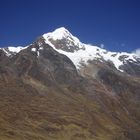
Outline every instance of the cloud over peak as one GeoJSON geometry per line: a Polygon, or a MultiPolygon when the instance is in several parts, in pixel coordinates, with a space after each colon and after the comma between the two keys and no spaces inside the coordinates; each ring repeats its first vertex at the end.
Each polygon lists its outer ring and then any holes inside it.
{"type": "Polygon", "coordinates": [[[132,52],[134,53],[139,56],[140,56],[140,48],[139,48],[134,51],[132,52]]]}

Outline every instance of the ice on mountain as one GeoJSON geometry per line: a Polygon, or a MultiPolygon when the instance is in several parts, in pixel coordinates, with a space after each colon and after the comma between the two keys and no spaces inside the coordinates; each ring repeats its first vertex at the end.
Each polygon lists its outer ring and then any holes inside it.
{"type": "MultiPolygon", "coordinates": [[[[53,47],[58,52],[63,54],[70,58],[77,68],[78,69],[82,68],[81,67],[81,62],[87,64],[88,64],[88,61],[91,60],[97,59],[101,61],[102,61],[103,58],[106,61],[111,61],[118,70],[121,71],[120,66],[123,65],[124,62],[119,59],[120,56],[123,55],[127,55],[128,57],[129,58],[125,58],[125,61],[132,59],[132,60],[136,61],[134,55],[134,54],[127,53],[123,52],[122,53],[116,52],[112,52],[108,51],[103,48],[97,47],[99,46],[88,45],[81,42],[80,41],[77,37],[73,36],[68,30],[63,27],[62,27],[58,29],[57,28],[54,32],[48,33],[43,35],[44,38],[46,43],[53,47]],[[56,49],[55,45],[50,41],[51,39],[56,40],[60,40],[65,38],[70,40],[67,41],[73,41],[74,45],[77,45],[79,48],[79,50],[75,50],[74,52],[68,52],[60,49],[56,49]],[[80,49],[83,48],[85,49],[80,49]]],[[[70,46],[68,46],[68,49],[70,49],[70,46]]]]}
{"type": "Polygon", "coordinates": [[[31,51],[36,52],[36,48],[31,48],[31,51]]]}

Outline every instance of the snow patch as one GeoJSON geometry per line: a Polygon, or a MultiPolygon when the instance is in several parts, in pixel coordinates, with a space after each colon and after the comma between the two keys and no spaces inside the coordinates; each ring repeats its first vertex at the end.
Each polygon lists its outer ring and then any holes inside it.
{"type": "Polygon", "coordinates": [[[43,50],[43,47],[39,47],[39,50],[43,50]]]}
{"type": "Polygon", "coordinates": [[[5,49],[5,48],[1,49],[5,52],[6,56],[10,57],[9,56],[12,54],[5,49]]]}
{"type": "Polygon", "coordinates": [[[23,47],[8,47],[8,49],[10,52],[19,53],[22,49],[26,49],[23,47]]]}
{"type": "Polygon", "coordinates": [[[36,52],[36,48],[31,48],[31,51],[36,52]]]}
{"type": "Polygon", "coordinates": [[[39,50],[43,49],[43,47],[41,47],[37,50],[36,48],[31,48],[32,53],[33,52],[36,52],[37,57],[39,57],[40,53],[39,54],[39,50]]]}
{"type": "Polygon", "coordinates": [[[26,49],[28,46],[24,47],[19,46],[17,47],[10,47],[12,46],[5,48],[1,48],[5,53],[7,56],[10,56],[14,54],[14,55],[18,53],[22,50],[26,49]]]}

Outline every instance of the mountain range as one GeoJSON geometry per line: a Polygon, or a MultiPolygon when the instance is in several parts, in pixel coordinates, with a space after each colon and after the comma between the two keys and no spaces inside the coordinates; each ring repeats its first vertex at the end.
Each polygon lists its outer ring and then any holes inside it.
{"type": "Polygon", "coordinates": [[[112,52],[102,48],[88,44],[83,43],[76,37],[71,34],[68,30],[63,27],[61,27],[52,32],[43,35],[39,37],[31,44],[25,47],[9,47],[0,49],[0,129],[0,139],[3,140],[139,140],[140,138],[140,61],[140,57],[134,53],[118,52],[112,52]]]}

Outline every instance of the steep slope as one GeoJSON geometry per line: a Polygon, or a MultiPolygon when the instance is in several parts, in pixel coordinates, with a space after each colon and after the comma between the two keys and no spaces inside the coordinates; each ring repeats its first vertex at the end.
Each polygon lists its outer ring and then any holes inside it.
{"type": "MultiPolygon", "coordinates": [[[[14,48],[1,49],[0,52],[0,118],[0,139],[5,140],[66,140],[140,140],[140,90],[140,80],[137,72],[130,74],[126,71],[113,65],[118,57],[110,58],[111,63],[104,59],[112,52],[108,52],[105,56],[101,53],[103,49],[96,51],[97,47],[93,47],[90,52],[86,49],[92,47],[82,43],[76,38],[71,35],[65,28],[59,28],[55,32],[46,34],[39,38],[33,43],[27,47],[18,49],[14,48]],[[97,52],[103,55],[102,57],[98,57],[97,52]],[[137,79],[134,75],[137,75],[137,79]]],[[[128,61],[132,60],[137,63],[139,70],[139,58],[132,54],[126,54],[129,58],[122,58],[128,61]]]]}

